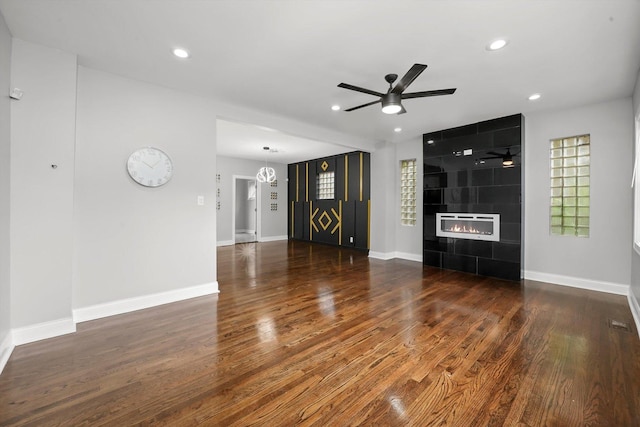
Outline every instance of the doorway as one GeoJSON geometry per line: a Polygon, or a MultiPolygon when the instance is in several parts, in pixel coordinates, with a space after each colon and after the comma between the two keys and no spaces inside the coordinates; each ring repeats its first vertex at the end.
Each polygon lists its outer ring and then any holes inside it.
{"type": "Polygon", "coordinates": [[[258,223],[259,205],[258,200],[260,200],[259,189],[255,177],[241,176],[234,176],[233,199],[232,234],[234,238],[234,243],[242,243],[258,241],[258,223]]]}

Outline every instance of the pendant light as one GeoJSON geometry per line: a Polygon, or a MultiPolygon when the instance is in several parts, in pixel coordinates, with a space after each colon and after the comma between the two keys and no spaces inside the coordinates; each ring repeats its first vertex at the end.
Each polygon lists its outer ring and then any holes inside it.
{"type": "MultiPolygon", "coordinates": [[[[270,183],[274,182],[276,179],[276,174],[275,170],[271,167],[269,167],[265,155],[265,166],[260,168],[256,176],[257,181],[261,183],[267,182],[270,183]]],[[[269,153],[270,147],[266,146],[262,149],[269,153]]]]}

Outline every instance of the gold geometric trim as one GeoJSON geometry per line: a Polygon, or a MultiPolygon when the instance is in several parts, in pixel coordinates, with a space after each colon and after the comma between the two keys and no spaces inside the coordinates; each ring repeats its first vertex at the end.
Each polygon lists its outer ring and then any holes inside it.
{"type": "Polygon", "coordinates": [[[324,211],[320,216],[318,219],[318,222],[325,232],[329,226],[332,222],[332,219],[331,219],[326,211],[324,211]]]}
{"type": "Polygon", "coordinates": [[[323,163],[321,165],[322,170],[325,171],[326,171],[329,166],[329,164],[325,161],[323,161],[323,163]]]}
{"type": "MultiPolygon", "coordinates": [[[[337,223],[333,229],[332,228],[331,234],[333,234],[335,233],[337,229],[341,228],[341,214],[338,214],[333,207],[331,210],[333,214],[336,218],[337,219],[337,223]]],[[[341,210],[341,204],[339,209],[341,210]]]]}

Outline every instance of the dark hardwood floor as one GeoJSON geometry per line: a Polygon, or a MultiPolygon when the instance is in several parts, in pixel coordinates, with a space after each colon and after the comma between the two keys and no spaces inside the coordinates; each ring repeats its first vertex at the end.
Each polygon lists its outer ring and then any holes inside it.
{"type": "Polygon", "coordinates": [[[77,333],[17,347],[0,378],[0,425],[125,426],[129,425],[312,426],[488,426],[640,426],[640,344],[625,297],[527,281],[515,283],[427,268],[416,262],[374,260],[359,252],[300,242],[275,242],[219,248],[218,257],[219,294],[79,324],[77,333]],[[609,319],[630,323],[631,331],[609,327],[609,319]]]}

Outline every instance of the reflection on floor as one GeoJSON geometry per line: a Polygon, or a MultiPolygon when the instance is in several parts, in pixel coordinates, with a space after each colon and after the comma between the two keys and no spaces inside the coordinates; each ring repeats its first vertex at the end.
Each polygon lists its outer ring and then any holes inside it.
{"type": "Polygon", "coordinates": [[[244,232],[242,233],[236,233],[235,236],[235,243],[241,243],[252,242],[256,241],[256,234],[252,232],[244,232]]]}

